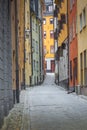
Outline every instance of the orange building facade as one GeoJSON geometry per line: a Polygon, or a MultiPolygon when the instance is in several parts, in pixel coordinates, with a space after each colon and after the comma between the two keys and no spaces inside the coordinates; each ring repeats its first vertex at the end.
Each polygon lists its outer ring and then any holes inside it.
{"type": "Polygon", "coordinates": [[[71,87],[75,87],[78,83],[78,77],[77,75],[78,71],[77,73],[78,67],[77,69],[78,62],[77,64],[78,60],[78,52],[77,37],[76,22],[77,7],[77,0],[69,0],[68,3],[68,13],[69,27],[69,62],[70,60],[69,64],[70,62],[69,67],[69,86],[71,87]]]}

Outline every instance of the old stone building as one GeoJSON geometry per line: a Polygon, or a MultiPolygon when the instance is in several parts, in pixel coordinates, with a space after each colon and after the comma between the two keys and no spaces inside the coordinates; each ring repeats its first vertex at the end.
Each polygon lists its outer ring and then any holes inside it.
{"type": "Polygon", "coordinates": [[[11,47],[12,49],[11,44],[11,22],[10,18],[11,20],[10,11],[10,1],[8,0],[0,0],[0,128],[1,126],[2,125],[4,116],[6,116],[7,115],[9,110],[12,108],[13,104],[12,86],[12,58],[11,55],[12,57],[11,47]]]}

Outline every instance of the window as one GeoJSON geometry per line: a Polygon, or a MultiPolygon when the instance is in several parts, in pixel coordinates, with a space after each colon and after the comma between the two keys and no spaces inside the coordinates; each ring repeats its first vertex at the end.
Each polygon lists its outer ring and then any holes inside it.
{"type": "Polygon", "coordinates": [[[73,28],[73,38],[75,38],[76,32],[76,17],[74,17],[73,20],[73,26],[72,24],[73,28]]]}
{"type": "Polygon", "coordinates": [[[38,41],[36,41],[36,53],[40,52],[39,51],[38,41]]]}
{"type": "Polygon", "coordinates": [[[70,27],[70,31],[69,38],[70,42],[72,42],[73,36],[73,24],[71,24],[70,27]]]}
{"type": "Polygon", "coordinates": [[[72,61],[70,61],[70,78],[72,81],[72,61]]]}
{"type": "Polygon", "coordinates": [[[53,38],[54,36],[54,31],[52,29],[50,32],[50,38],[53,38]]]}
{"type": "Polygon", "coordinates": [[[35,63],[35,59],[34,62],[34,71],[35,69],[35,65],[36,67],[35,63]]]}
{"type": "Polygon", "coordinates": [[[85,49],[84,54],[84,84],[87,85],[87,51],[85,49]]]}
{"type": "Polygon", "coordinates": [[[29,26],[29,19],[28,21],[29,17],[29,11],[27,11],[27,21],[29,26]]]}
{"type": "Polygon", "coordinates": [[[36,30],[37,33],[37,24],[35,24],[36,30]]]}
{"type": "Polygon", "coordinates": [[[86,49],[84,52],[84,68],[86,68],[86,49]]]}
{"type": "Polygon", "coordinates": [[[46,20],[47,19],[43,18],[43,24],[46,24],[46,20]]]}
{"type": "Polygon", "coordinates": [[[75,58],[74,61],[74,78],[77,79],[77,58],[75,58]]]}
{"type": "Polygon", "coordinates": [[[33,31],[35,27],[34,18],[32,20],[32,25],[33,31]]]}
{"type": "Polygon", "coordinates": [[[37,67],[36,65],[37,69],[37,73],[38,71],[39,65],[38,64],[38,60],[37,63],[37,67]]]}
{"type": "Polygon", "coordinates": [[[29,64],[31,64],[31,53],[29,53],[29,64]]]}
{"type": "Polygon", "coordinates": [[[46,10],[48,13],[49,9],[49,6],[46,6],[46,10]]]}
{"type": "Polygon", "coordinates": [[[50,24],[53,24],[53,18],[50,18],[50,24]]]}
{"type": "Polygon", "coordinates": [[[81,71],[81,83],[83,86],[83,61],[82,52],[80,55],[80,68],[81,66],[80,71],[81,69],[80,73],[81,71]]]}
{"type": "Polygon", "coordinates": [[[75,20],[73,18],[73,38],[75,38],[75,20]]]}
{"type": "Polygon", "coordinates": [[[44,46],[44,54],[46,54],[46,46],[44,46]]]}
{"type": "Polygon", "coordinates": [[[71,43],[71,27],[69,27],[70,32],[69,35],[69,40],[71,43]]]}
{"type": "Polygon", "coordinates": [[[82,29],[82,12],[80,15],[80,32],[82,29]]]}
{"type": "Polygon", "coordinates": [[[46,31],[44,31],[44,39],[46,39],[46,31]]]}
{"type": "Polygon", "coordinates": [[[25,63],[26,61],[27,57],[27,53],[25,48],[25,63]]]}
{"type": "Polygon", "coordinates": [[[47,5],[46,8],[47,13],[48,12],[52,12],[53,10],[53,6],[51,5],[47,5]]]}
{"type": "Polygon", "coordinates": [[[50,46],[50,53],[54,54],[54,46],[50,46]]]}
{"type": "Polygon", "coordinates": [[[32,52],[35,52],[35,40],[33,38],[32,43],[32,52]]]}
{"type": "Polygon", "coordinates": [[[70,10],[72,10],[73,2],[73,0],[70,0],[70,10]]]}
{"type": "Polygon", "coordinates": [[[51,5],[47,8],[49,8],[49,12],[52,12],[53,10],[53,6],[51,5]]]}
{"type": "Polygon", "coordinates": [[[77,15],[76,17],[76,23],[75,21],[76,25],[75,24],[76,28],[75,26],[76,31],[76,35],[78,31],[77,26],[78,26],[77,21],[77,15]]]}
{"type": "Polygon", "coordinates": [[[86,24],[86,12],[84,7],[83,14],[83,28],[86,24]]]}

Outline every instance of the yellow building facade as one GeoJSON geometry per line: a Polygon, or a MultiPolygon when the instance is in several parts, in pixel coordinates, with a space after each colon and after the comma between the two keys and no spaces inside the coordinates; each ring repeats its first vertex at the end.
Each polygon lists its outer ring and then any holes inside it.
{"type": "Polygon", "coordinates": [[[12,49],[12,85],[13,89],[14,103],[16,103],[16,100],[17,96],[16,98],[18,92],[18,99],[19,97],[19,90],[21,90],[22,86],[23,84],[24,86],[24,0],[21,1],[19,0],[16,1],[14,0],[12,1],[11,2],[11,33],[12,49]],[[17,91],[17,92],[16,94],[16,89],[17,91]]]}
{"type": "Polygon", "coordinates": [[[25,72],[24,67],[24,0],[18,0],[18,55],[19,69],[19,86],[21,90],[21,86],[24,85],[24,81],[25,83],[24,78],[24,70],[25,72]]]}
{"type": "Polygon", "coordinates": [[[77,26],[78,40],[78,84],[85,85],[87,85],[87,0],[82,0],[84,1],[78,0],[77,1],[77,26]]]}
{"type": "Polygon", "coordinates": [[[57,80],[58,78],[58,84],[66,88],[68,88],[68,74],[69,76],[68,71],[68,55],[67,55],[69,50],[68,49],[68,34],[67,29],[68,31],[67,26],[67,20],[68,22],[67,17],[67,0],[62,1],[60,0],[55,0],[54,5],[56,4],[57,8],[56,6],[56,9],[58,13],[58,24],[56,25],[57,27],[58,32],[57,30],[58,44],[57,56],[58,64],[58,75],[57,80]]]}
{"type": "Polygon", "coordinates": [[[25,84],[26,86],[30,86],[31,82],[32,67],[31,66],[31,37],[30,22],[30,0],[26,0],[25,3],[25,84]]]}
{"type": "Polygon", "coordinates": [[[59,0],[58,5],[62,4],[61,5],[61,7],[59,6],[58,20],[59,25],[59,27],[61,23],[62,24],[62,28],[60,30],[58,37],[58,46],[61,46],[64,41],[66,40],[67,36],[67,22],[66,24],[67,18],[67,0],[66,0],[63,2],[62,2],[59,0]]]}
{"type": "Polygon", "coordinates": [[[47,72],[54,72],[54,37],[53,22],[53,15],[45,15],[47,16],[43,16],[43,39],[44,49],[45,63],[46,64],[45,67],[47,68],[45,68],[47,72]]]}
{"type": "Polygon", "coordinates": [[[44,46],[46,46],[46,54],[45,58],[54,58],[54,54],[50,53],[50,46],[52,45],[53,47],[54,43],[54,39],[50,37],[50,31],[52,30],[53,32],[53,24],[50,24],[50,19],[54,20],[53,19],[53,16],[45,16],[47,17],[42,18],[46,20],[46,24],[43,25],[44,32],[46,32],[46,39],[44,35],[44,46]]]}

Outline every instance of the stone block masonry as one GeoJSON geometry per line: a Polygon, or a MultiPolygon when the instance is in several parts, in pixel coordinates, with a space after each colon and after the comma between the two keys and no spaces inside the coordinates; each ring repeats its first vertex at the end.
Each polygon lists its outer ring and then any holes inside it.
{"type": "Polygon", "coordinates": [[[2,125],[4,117],[8,114],[9,110],[12,108],[13,104],[12,85],[12,54],[11,49],[12,51],[11,42],[11,22],[10,17],[11,19],[10,12],[10,0],[0,0],[0,128],[2,125]]]}

